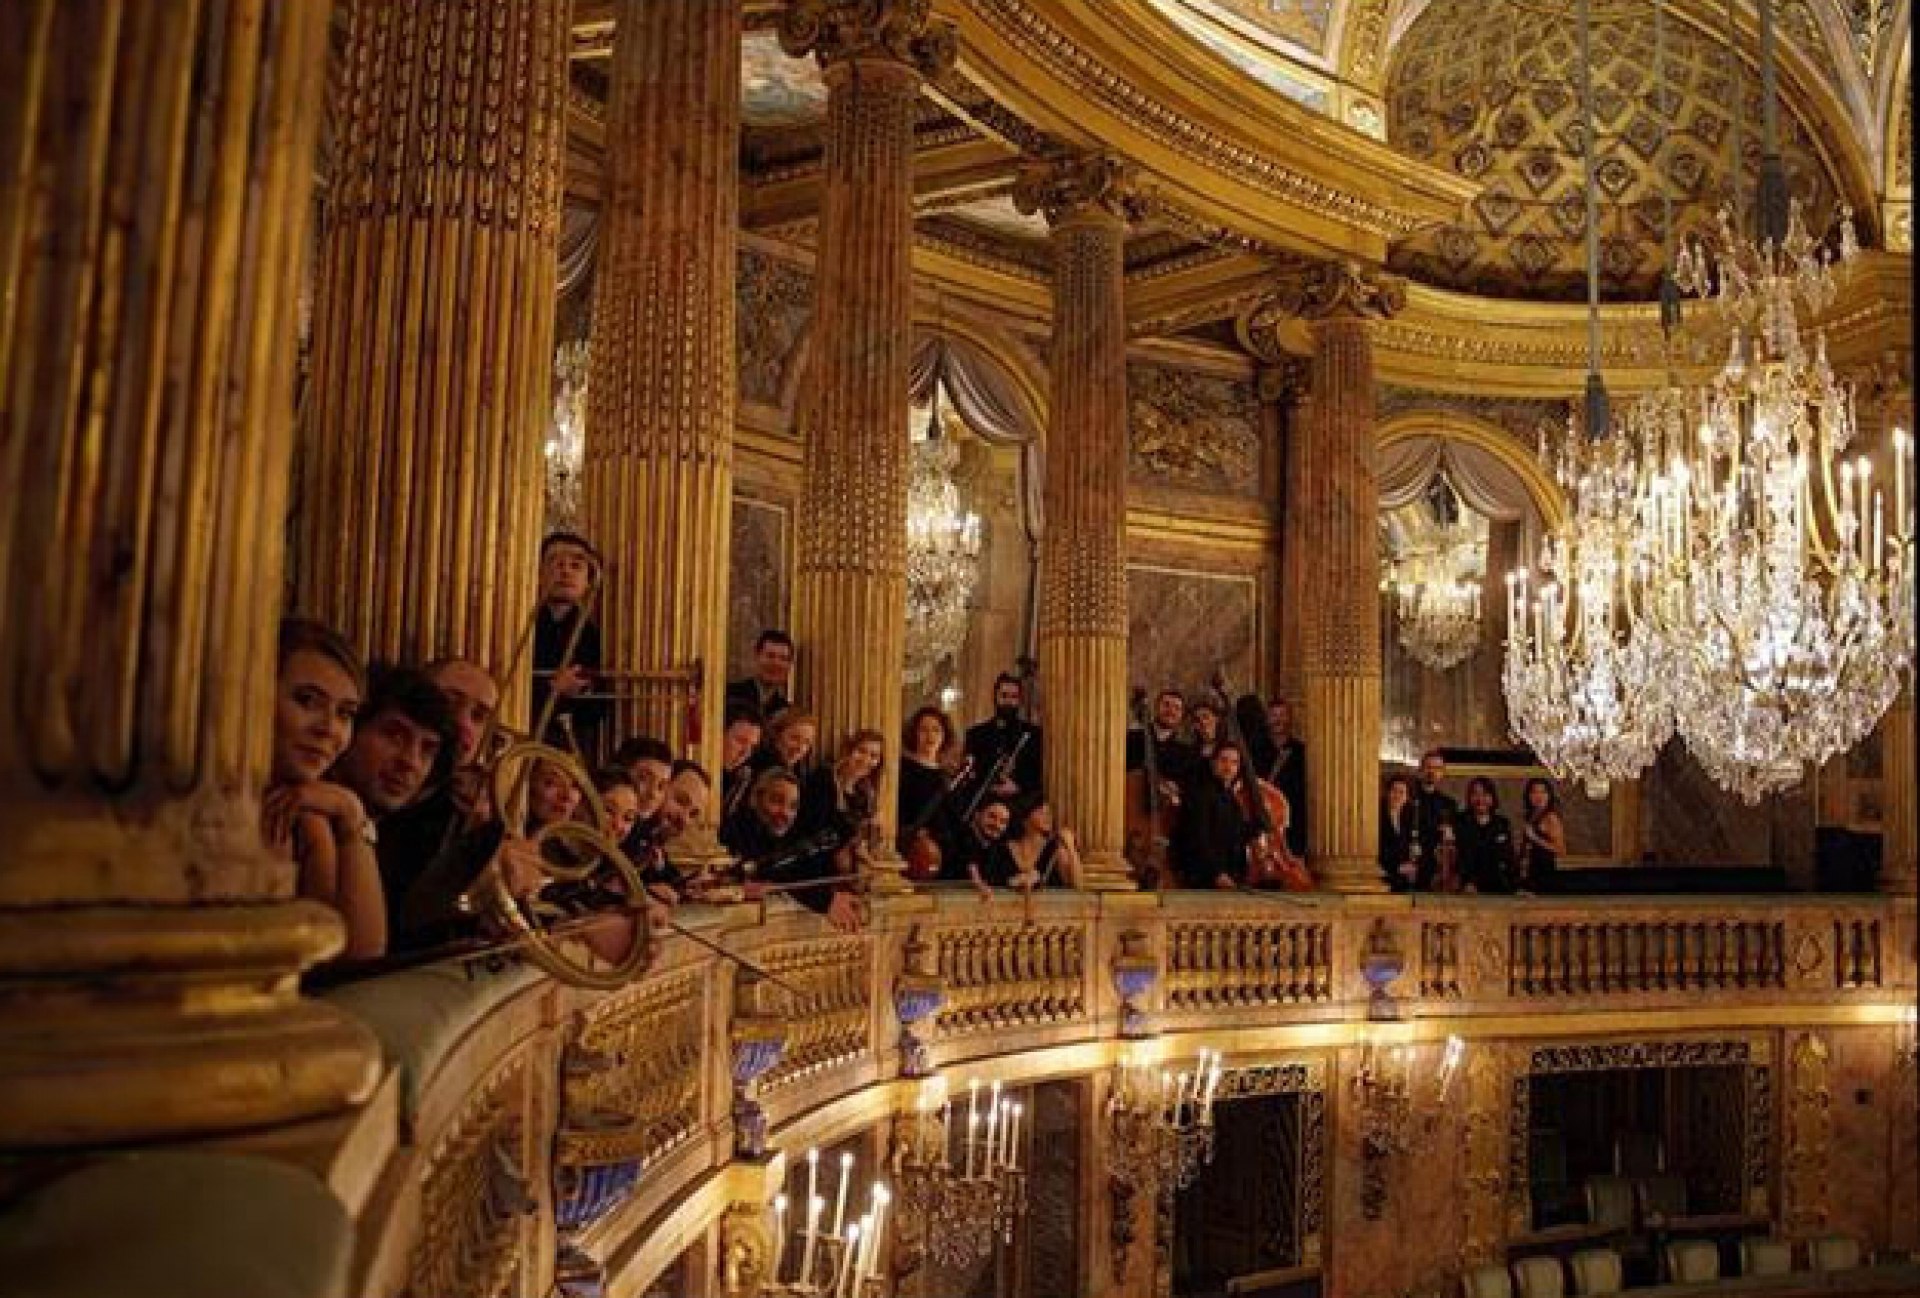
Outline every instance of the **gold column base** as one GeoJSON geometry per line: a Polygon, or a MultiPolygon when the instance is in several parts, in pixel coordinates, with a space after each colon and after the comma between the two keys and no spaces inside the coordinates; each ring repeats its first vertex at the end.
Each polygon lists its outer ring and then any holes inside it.
{"type": "Polygon", "coordinates": [[[1080,890],[1098,892],[1130,892],[1137,890],[1137,884],[1132,875],[1132,868],[1122,855],[1113,852],[1083,856],[1080,890]]]}
{"type": "Polygon", "coordinates": [[[367,1099],[379,1077],[381,1050],[371,1031],[330,1005],[299,998],[298,972],[339,948],[342,931],[337,917],[310,901],[273,904],[186,908],[101,907],[0,913],[0,996],[8,1007],[0,1028],[0,1149],[55,1149],[189,1138],[281,1125],[334,1112],[367,1099]]]}
{"type": "Polygon", "coordinates": [[[1375,857],[1360,858],[1337,858],[1311,861],[1311,867],[1316,883],[1322,888],[1335,892],[1351,894],[1376,894],[1390,891],[1375,857]]]}
{"type": "Polygon", "coordinates": [[[911,895],[915,890],[905,875],[905,862],[894,852],[889,850],[872,858],[867,871],[868,892],[875,896],[900,896],[911,895]]]}

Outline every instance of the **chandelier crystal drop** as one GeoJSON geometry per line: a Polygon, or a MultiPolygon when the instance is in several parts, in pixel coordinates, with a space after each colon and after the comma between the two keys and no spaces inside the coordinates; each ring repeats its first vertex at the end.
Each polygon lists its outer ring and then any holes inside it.
{"type": "Polygon", "coordinates": [[[939,436],[938,393],[924,435],[911,442],[907,529],[907,601],[906,674],[911,683],[926,684],[942,664],[956,658],[964,642],[971,600],[978,580],[983,533],[980,517],[964,508],[954,472],[959,463],[959,448],[954,438],[939,436]]]}
{"type": "Polygon", "coordinates": [[[1478,648],[1482,622],[1481,585],[1465,574],[1476,548],[1473,539],[1461,529],[1449,529],[1438,548],[1409,554],[1391,562],[1385,582],[1394,599],[1398,641],[1414,659],[1436,672],[1446,672],[1470,658],[1478,648]]]}

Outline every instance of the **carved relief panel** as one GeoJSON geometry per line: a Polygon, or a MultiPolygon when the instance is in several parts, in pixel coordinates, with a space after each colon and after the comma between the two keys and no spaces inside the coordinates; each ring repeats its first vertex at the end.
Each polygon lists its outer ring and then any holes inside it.
{"type": "Polygon", "coordinates": [[[1128,366],[1129,469],[1135,482],[1248,497],[1259,494],[1261,481],[1261,452],[1256,393],[1249,382],[1155,365],[1135,364],[1128,366]]]}
{"type": "Polygon", "coordinates": [[[1257,651],[1261,623],[1258,579],[1253,575],[1207,573],[1136,563],[1128,567],[1129,623],[1129,682],[1152,691],[1170,683],[1192,696],[1205,687],[1217,668],[1224,668],[1235,690],[1242,692],[1257,688],[1260,663],[1257,651]]]}

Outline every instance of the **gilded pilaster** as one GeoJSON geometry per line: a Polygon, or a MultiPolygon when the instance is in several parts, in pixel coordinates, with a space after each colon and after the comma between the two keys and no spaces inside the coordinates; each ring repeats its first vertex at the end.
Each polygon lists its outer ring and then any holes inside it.
{"type": "Polygon", "coordinates": [[[1101,890],[1131,888],[1123,859],[1128,607],[1125,556],[1127,435],[1124,247],[1128,222],[1139,215],[1140,200],[1121,164],[1106,155],[1092,155],[1032,166],[1019,177],[1013,197],[1023,212],[1043,212],[1052,228],[1054,313],[1050,378],[1052,399],[1044,482],[1045,529],[1040,552],[1039,667],[1048,695],[1045,783],[1060,818],[1080,835],[1088,887],[1101,890]]]}
{"type": "Polygon", "coordinates": [[[262,847],[258,797],[268,763],[292,430],[296,273],[307,222],[330,6],[320,0],[213,0],[192,6],[68,0],[22,7],[0,55],[0,420],[0,473],[12,506],[0,515],[0,1001],[0,1148],[99,1145],[259,1127],[333,1111],[362,1096],[374,1082],[378,1050],[366,1031],[298,994],[296,973],[339,948],[340,924],[321,907],[292,901],[293,869],[262,847]]]}
{"type": "MultiPolygon", "coordinates": [[[[932,18],[929,0],[792,0],[781,15],[780,38],[788,53],[816,55],[828,86],[826,149],[816,277],[812,360],[804,402],[805,474],[800,505],[794,623],[799,643],[799,697],[819,714],[821,749],[833,750],[856,728],[875,727],[890,741],[878,805],[885,841],[891,842],[901,717],[900,678],[904,660],[908,385],[912,321],[911,283],[913,112],[922,81],[952,62],[951,27],[932,18]]],[[[898,888],[898,874],[889,870],[875,884],[898,888]]]]}
{"type": "Polygon", "coordinates": [[[1297,599],[1304,731],[1309,740],[1308,798],[1309,860],[1321,885],[1345,892],[1385,891],[1376,862],[1382,691],[1377,525],[1378,500],[1371,323],[1394,314],[1406,300],[1404,283],[1348,263],[1324,263],[1284,281],[1276,298],[1285,313],[1307,318],[1315,342],[1308,375],[1313,400],[1295,438],[1290,439],[1287,588],[1297,599]]]}
{"type": "MultiPolygon", "coordinates": [[[[608,186],[594,303],[584,508],[589,531],[606,556],[612,573],[603,613],[607,663],[641,671],[671,671],[699,662],[707,675],[701,699],[701,760],[717,771],[723,713],[735,405],[735,315],[741,6],[701,0],[624,5],[616,27],[608,121],[608,186]]],[[[648,691],[621,720],[620,731],[671,738],[679,733],[679,699],[664,691],[648,691]]]]}
{"type": "Polygon", "coordinates": [[[1305,553],[1309,542],[1305,535],[1306,513],[1297,504],[1295,483],[1302,482],[1309,471],[1312,446],[1305,432],[1312,408],[1307,363],[1301,358],[1286,357],[1262,371],[1263,396],[1270,392],[1279,409],[1282,443],[1284,450],[1281,490],[1280,593],[1280,615],[1278,621],[1278,667],[1276,681],[1278,695],[1293,704],[1295,729],[1302,735],[1306,734],[1301,698],[1303,686],[1300,626],[1305,599],[1299,585],[1307,565],[1289,560],[1289,556],[1305,553]]]}
{"type": "Polygon", "coordinates": [[[541,448],[548,425],[570,9],[568,0],[504,0],[484,7],[452,0],[347,0],[344,93],[316,285],[312,370],[301,415],[302,485],[295,561],[296,607],[337,627],[371,657],[411,662],[456,652],[503,672],[533,607],[543,479],[541,448]]]}

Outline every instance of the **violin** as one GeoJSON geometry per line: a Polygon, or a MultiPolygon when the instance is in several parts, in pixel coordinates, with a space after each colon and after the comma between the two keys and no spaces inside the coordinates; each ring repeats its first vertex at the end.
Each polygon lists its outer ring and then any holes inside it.
{"type": "Polygon", "coordinates": [[[971,779],[973,760],[968,756],[947,776],[940,792],[902,832],[906,845],[904,853],[906,879],[915,882],[930,882],[938,879],[943,861],[943,852],[938,840],[929,827],[932,820],[939,812],[954,789],[971,779]]]}
{"type": "MultiPolygon", "coordinates": [[[[1272,784],[1248,770],[1239,793],[1243,808],[1260,828],[1260,835],[1247,848],[1245,885],[1250,888],[1278,888],[1288,891],[1311,891],[1315,885],[1304,861],[1288,852],[1283,834],[1292,817],[1286,797],[1272,784]]],[[[1231,702],[1224,671],[1217,671],[1211,685],[1220,697],[1222,721],[1227,734],[1244,756],[1248,749],[1231,702]]]]}

